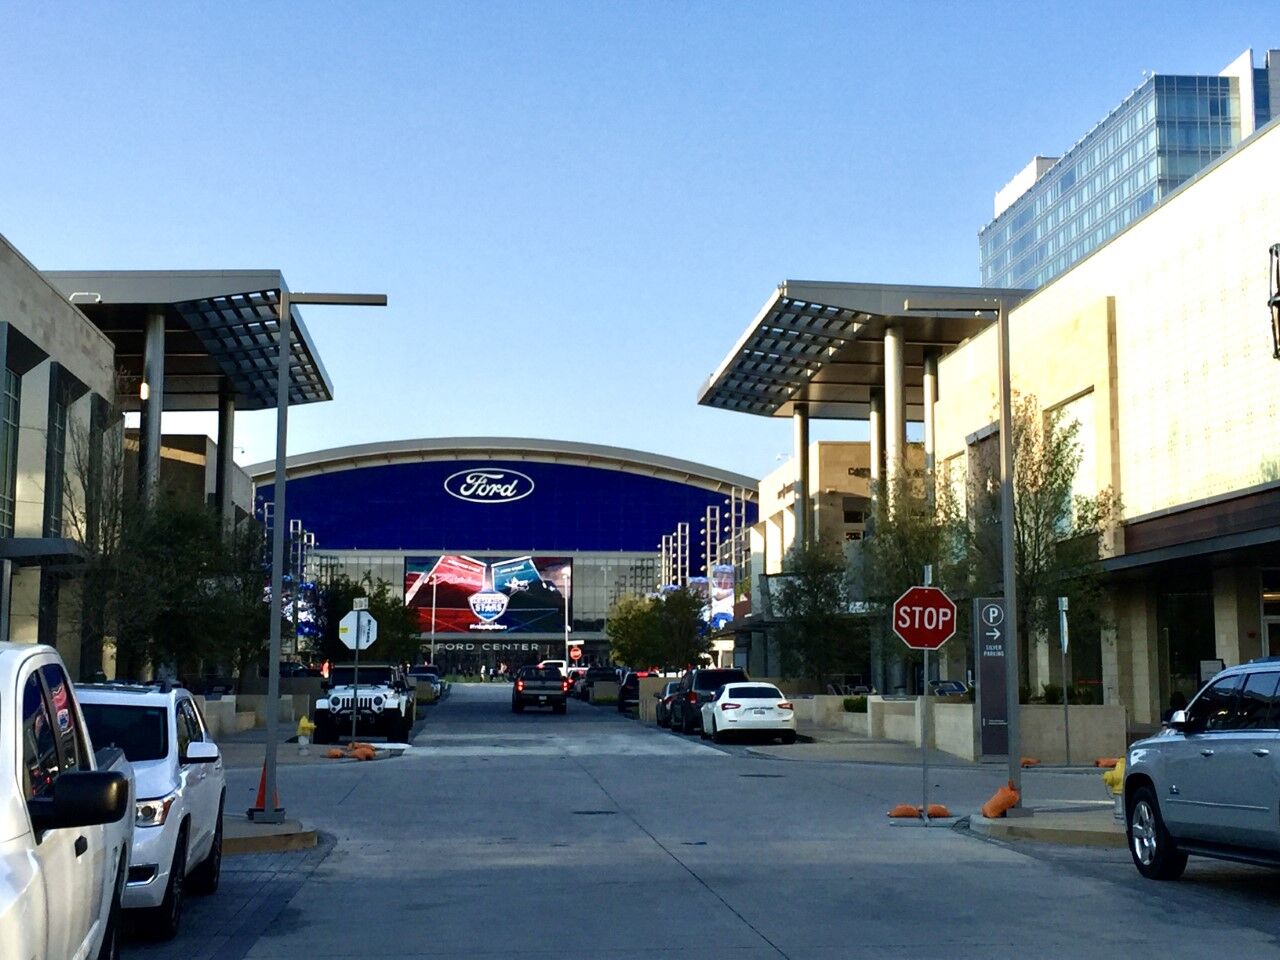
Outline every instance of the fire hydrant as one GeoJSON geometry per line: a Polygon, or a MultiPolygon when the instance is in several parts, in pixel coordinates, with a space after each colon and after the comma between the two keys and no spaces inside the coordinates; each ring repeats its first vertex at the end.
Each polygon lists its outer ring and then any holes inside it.
{"type": "Polygon", "coordinates": [[[307,755],[309,752],[309,746],[316,726],[305,715],[298,721],[297,732],[296,731],[299,755],[307,755]]]}

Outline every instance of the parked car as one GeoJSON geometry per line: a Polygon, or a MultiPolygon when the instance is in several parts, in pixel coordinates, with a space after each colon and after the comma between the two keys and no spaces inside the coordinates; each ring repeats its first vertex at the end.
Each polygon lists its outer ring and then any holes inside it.
{"type": "Polygon", "coordinates": [[[170,939],[178,933],[185,893],[211,894],[218,888],[222,853],[222,818],[226,794],[225,773],[220,751],[209,735],[195,700],[186,689],[122,684],[96,684],[77,687],[85,722],[95,743],[121,748],[134,768],[137,798],[128,880],[121,903],[125,909],[140,911],[140,928],[157,939],[170,939]]]}
{"type": "Polygon", "coordinates": [[[615,683],[619,682],[616,668],[609,666],[597,666],[588,668],[576,692],[578,697],[583,700],[589,700],[592,688],[596,682],[602,682],[615,683]]]}
{"type": "Polygon", "coordinates": [[[420,687],[424,685],[429,686],[434,692],[434,697],[415,697],[420,702],[425,702],[429,704],[437,702],[445,695],[448,685],[439,675],[438,668],[428,665],[416,665],[410,667],[407,673],[408,680],[420,687]]]}
{"type": "Polygon", "coordinates": [[[553,666],[522,667],[517,674],[512,693],[512,712],[521,713],[527,707],[535,706],[550,707],[555,713],[564,714],[567,708],[568,681],[557,667],[553,666]]]}
{"type": "Polygon", "coordinates": [[[1150,879],[1173,880],[1181,877],[1190,854],[1280,867],[1280,791],[1275,788],[1280,777],[1280,657],[1267,657],[1219,672],[1184,710],[1174,711],[1165,730],[1130,746],[1126,760],[1124,794],[1127,840],[1133,861],[1140,874],[1150,879]]]}
{"type": "Polygon", "coordinates": [[[671,722],[671,703],[679,687],[679,680],[667,682],[662,692],[656,692],[652,695],[658,700],[656,708],[656,722],[661,727],[669,727],[671,722]]]}
{"type": "Polygon", "coordinates": [[[123,751],[104,746],[96,750],[58,651],[44,645],[0,643],[0,770],[0,891],[0,953],[7,958],[91,958],[113,960],[118,956],[121,900],[128,875],[133,831],[134,789],[132,769],[123,751]]]}
{"type": "Polygon", "coordinates": [[[701,703],[701,725],[703,738],[709,737],[717,743],[723,743],[728,736],[735,734],[765,734],[771,738],[778,737],[787,745],[797,740],[794,706],[777,687],[771,684],[758,682],[727,683],[718,689],[708,701],[701,703]]]}
{"type": "Polygon", "coordinates": [[[616,705],[619,712],[624,712],[633,704],[638,704],[639,698],[639,680],[643,674],[632,671],[627,673],[620,686],[616,705]]]}
{"type": "Polygon", "coordinates": [[[682,678],[676,694],[671,703],[671,729],[681,733],[692,733],[702,728],[701,705],[712,697],[718,688],[729,683],[744,682],[750,679],[745,670],[735,668],[696,668],[686,672],[682,678]]]}

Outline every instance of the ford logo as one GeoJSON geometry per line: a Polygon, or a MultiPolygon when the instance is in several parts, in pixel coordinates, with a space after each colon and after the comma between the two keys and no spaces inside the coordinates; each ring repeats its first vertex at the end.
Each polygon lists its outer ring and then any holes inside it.
{"type": "Polygon", "coordinates": [[[521,472],[501,469],[475,468],[458,472],[446,478],[443,485],[449,494],[459,499],[474,503],[490,504],[507,503],[522,499],[532,494],[535,484],[531,478],[521,472]]]}

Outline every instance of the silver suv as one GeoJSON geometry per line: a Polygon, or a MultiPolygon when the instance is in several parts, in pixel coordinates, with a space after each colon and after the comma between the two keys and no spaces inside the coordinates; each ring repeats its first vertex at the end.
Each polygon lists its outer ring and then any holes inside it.
{"type": "Polygon", "coordinates": [[[1174,712],[1163,732],[1131,745],[1127,757],[1124,794],[1128,845],[1139,873],[1151,879],[1172,880],[1182,876],[1189,853],[1274,867],[1280,865],[1280,657],[1268,657],[1223,670],[1201,690],[1185,711],[1174,712]]]}

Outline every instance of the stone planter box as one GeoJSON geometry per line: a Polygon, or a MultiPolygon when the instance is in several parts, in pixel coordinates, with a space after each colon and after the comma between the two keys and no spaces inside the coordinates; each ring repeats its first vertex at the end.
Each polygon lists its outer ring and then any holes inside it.
{"type": "Polygon", "coordinates": [[[865,713],[852,713],[846,712],[839,715],[840,728],[849,733],[862,737],[869,737],[869,715],[865,713]]]}

